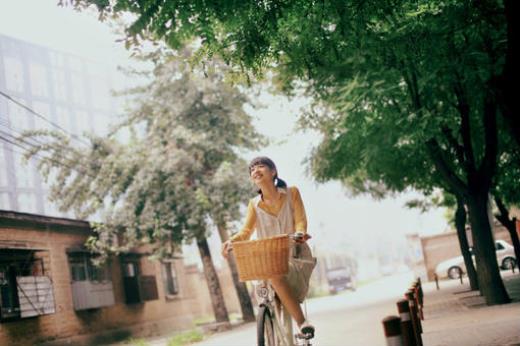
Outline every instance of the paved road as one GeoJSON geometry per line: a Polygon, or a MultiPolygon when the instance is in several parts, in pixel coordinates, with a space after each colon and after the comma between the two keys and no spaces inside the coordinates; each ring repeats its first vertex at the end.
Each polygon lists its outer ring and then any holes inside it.
{"type": "MultiPolygon", "coordinates": [[[[343,346],[386,345],[382,328],[381,321],[386,315],[396,315],[396,301],[401,298],[403,294],[410,284],[413,278],[410,272],[382,278],[375,282],[360,288],[355,292],[344,292],[338,295],[318,298],[308,300],[307,307],[309,319],[316,327],[316,337],[312,345],[321,346],[343,346]]],[[[196,345],[201,346],[250,346],[256,344],[256,327],[253,322],[239,327],[227,332],[217,334],[196,345]]]]}

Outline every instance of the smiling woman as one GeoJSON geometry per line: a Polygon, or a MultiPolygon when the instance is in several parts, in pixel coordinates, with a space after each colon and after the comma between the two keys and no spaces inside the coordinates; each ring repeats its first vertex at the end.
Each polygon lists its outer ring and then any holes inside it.
{"type": "Polygon", "coordinates": [[[256,228],[259,240],[283,234],[303,233],[300,255],[298,259],[290,258],[289,263],[289,272],[286,276],[270,278],[270,282],[285,307],[297,323],[303,334],[314,334],[314,327],[307,322],[299,304],[303,301],[308,290],[310,276],[315,265],[310,248],[305,242],[310,238],[307,234],[307,223],[304,206],[299,192],[296,187],[288,187],[286,183],[278,177],[278,172],[273,161],[266,157],[257,157],[251,161],[249,168],[250,178],[258,188],[258,196],[250,200],[245,225],[239,233],[223,244],[222,251],[223,256],[227,258],[228,252],[232,246],[232,242],[249,239],[256,228]],[[297,260],[310,260],[305,263],[297,260]]]}

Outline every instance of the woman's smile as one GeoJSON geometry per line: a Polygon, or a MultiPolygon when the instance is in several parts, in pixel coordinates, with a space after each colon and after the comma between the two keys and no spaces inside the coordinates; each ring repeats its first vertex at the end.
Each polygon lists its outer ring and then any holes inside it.
{"type": "Polygon", "coordinates": [[[256,182],[259,182],[263,180],[265,178],[263,177],[269,176],[268,172],[266,171],[270,171],[269,168],[263,165],[256,165],[251,168],[251,175],[252,179],[256,182]]]}

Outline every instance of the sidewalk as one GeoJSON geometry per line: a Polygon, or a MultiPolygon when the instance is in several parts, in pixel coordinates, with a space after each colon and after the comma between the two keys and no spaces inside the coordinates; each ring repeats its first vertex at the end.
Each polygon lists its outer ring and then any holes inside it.
{"type": "Polygon", "coordinates": [[[439,281],[440,290],[436,290],[435,283],[423,283],[424,297],[424,303],[423,340],[424,346],[449,346],[453,345],[460,346],[520,346],[520,275],[509,272],[502,274],[507,291],[512,299],[512,303],[503,305],[487,306],[483,298],[476,292],[469,290],[469,283],[466,277],[462,286],[458,280],[439,281]]]}

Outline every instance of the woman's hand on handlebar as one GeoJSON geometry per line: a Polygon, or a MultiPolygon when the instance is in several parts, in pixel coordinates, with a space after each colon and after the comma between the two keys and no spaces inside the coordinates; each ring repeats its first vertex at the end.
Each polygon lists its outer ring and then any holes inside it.
{"type": "Polygon", "coordinates": [[[229,251],[232,250],[232,244],[231,240],[227,240],[222,244],[221,251],[222,256],[227,259],[229,254],[229,251]]]}
{"type": "Polygon", "coordinates": [[[297,243],[302,244],[306,242],[308,240],[312,238],[311,236],[306,233],[301,232],[297,232],[293,234],[292,233],[291,238],[297,243]]]}

